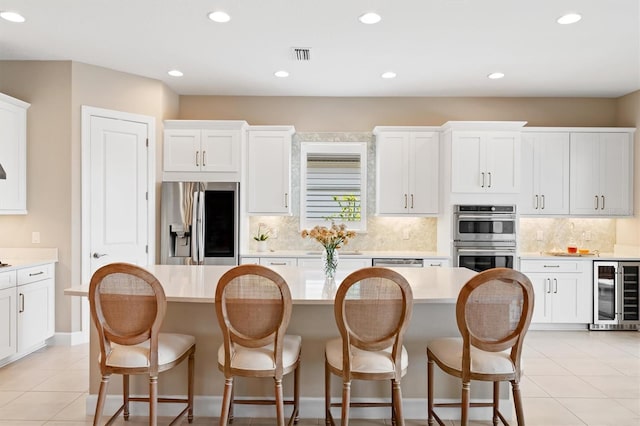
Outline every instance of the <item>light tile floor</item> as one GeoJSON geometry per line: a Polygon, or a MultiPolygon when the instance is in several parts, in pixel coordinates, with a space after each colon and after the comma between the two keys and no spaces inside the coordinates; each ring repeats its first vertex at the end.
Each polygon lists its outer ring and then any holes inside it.
{"type": "MultiPolygon", "coordinates": [[[[523,360],[525,371],[521,386],[527,425],[558,426],[568,425],[611,426],[640,426],[640,332],[566,332],[530,331],[526,339],[523,360]]],[[[91,425],[92,417],[85,414],[85,399],[88,389],[88,344],[72,347],[48,347],[0,369],[0,426],[70,426],[91,425]]],[[[273,425],[273,419],[235,419],[234,425],[273,425]]],[[[391,424],[388,420],[357,420],[350,422],[354,426],[391,424]]],[[[132,417],[128,423],[120,419],[114,425],[147,425],[147,418],[132,417]]],[[[195,418],[193,425],[216,424],[217,418],[195,418]]],[[[322,419],[303,419],[299,424],[303,426],[324,424],[322,419]]],[[[407,426],[426,425],[425,418],[406,421],[407,426]]],[[[474,425],[489,425],[491,422],[473,422],[474,425]]],[[[458,425],[458,422],[449,421],[448,426],[458,425]]]]}

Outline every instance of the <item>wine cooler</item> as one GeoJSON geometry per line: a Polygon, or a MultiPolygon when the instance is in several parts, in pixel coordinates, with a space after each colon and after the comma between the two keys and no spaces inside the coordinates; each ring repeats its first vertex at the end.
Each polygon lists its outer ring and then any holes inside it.
{"type": "Polygon", "coordinates": [[[594,261],[594,320],[589,329],[594,330],[640,330],[640,262],[616,262],[594,261]]]}

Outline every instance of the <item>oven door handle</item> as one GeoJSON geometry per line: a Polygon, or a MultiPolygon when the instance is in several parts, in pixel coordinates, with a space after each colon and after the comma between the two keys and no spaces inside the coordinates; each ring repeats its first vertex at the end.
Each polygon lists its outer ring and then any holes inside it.
{"type": "Polygon", "coordinates": [[[496,221],[513,220],[517,219],[515,215],[508,213],[510,214],[497,214],[479,215],[461,214],[457,214],[457,220],[467,220],[469,219],[485,221],[496,221]]]}
{"type": "Polygon", "coordinates": [[[505,254],[515,254],[515,248],[501,247],[497,247],[492,249],[472,248],[457,248],[456,251],[460,253],[471,253],[469,252],[478,253],[482,253],[505,254]]]}

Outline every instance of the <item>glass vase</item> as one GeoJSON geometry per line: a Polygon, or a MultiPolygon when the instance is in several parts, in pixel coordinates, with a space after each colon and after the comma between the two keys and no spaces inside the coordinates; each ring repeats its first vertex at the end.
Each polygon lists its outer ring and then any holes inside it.
{"type": "Polygon", "coordinates": [[[333,281],[335,279],[335,275],[338,264],[338,251],[334,248],[329,247],[325,247],[325,249],[323,252],[323,268],[325,276],[325,280],[333,281]]]}

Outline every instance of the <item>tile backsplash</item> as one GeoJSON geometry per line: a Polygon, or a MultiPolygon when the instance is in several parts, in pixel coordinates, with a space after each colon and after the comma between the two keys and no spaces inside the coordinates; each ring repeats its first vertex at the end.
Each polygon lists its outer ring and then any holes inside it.
{"type": "Polygon", "coordinates": [[[616,231],[616,220],[601,218],[521,218],[519,232],[520,252],[533,252],[564,251],[569,243],[577,244],[581,248],[609,253],[614,251],[616,231]],[[542,235],[541,241],[537,241],[538,233],[542,235]]]}

